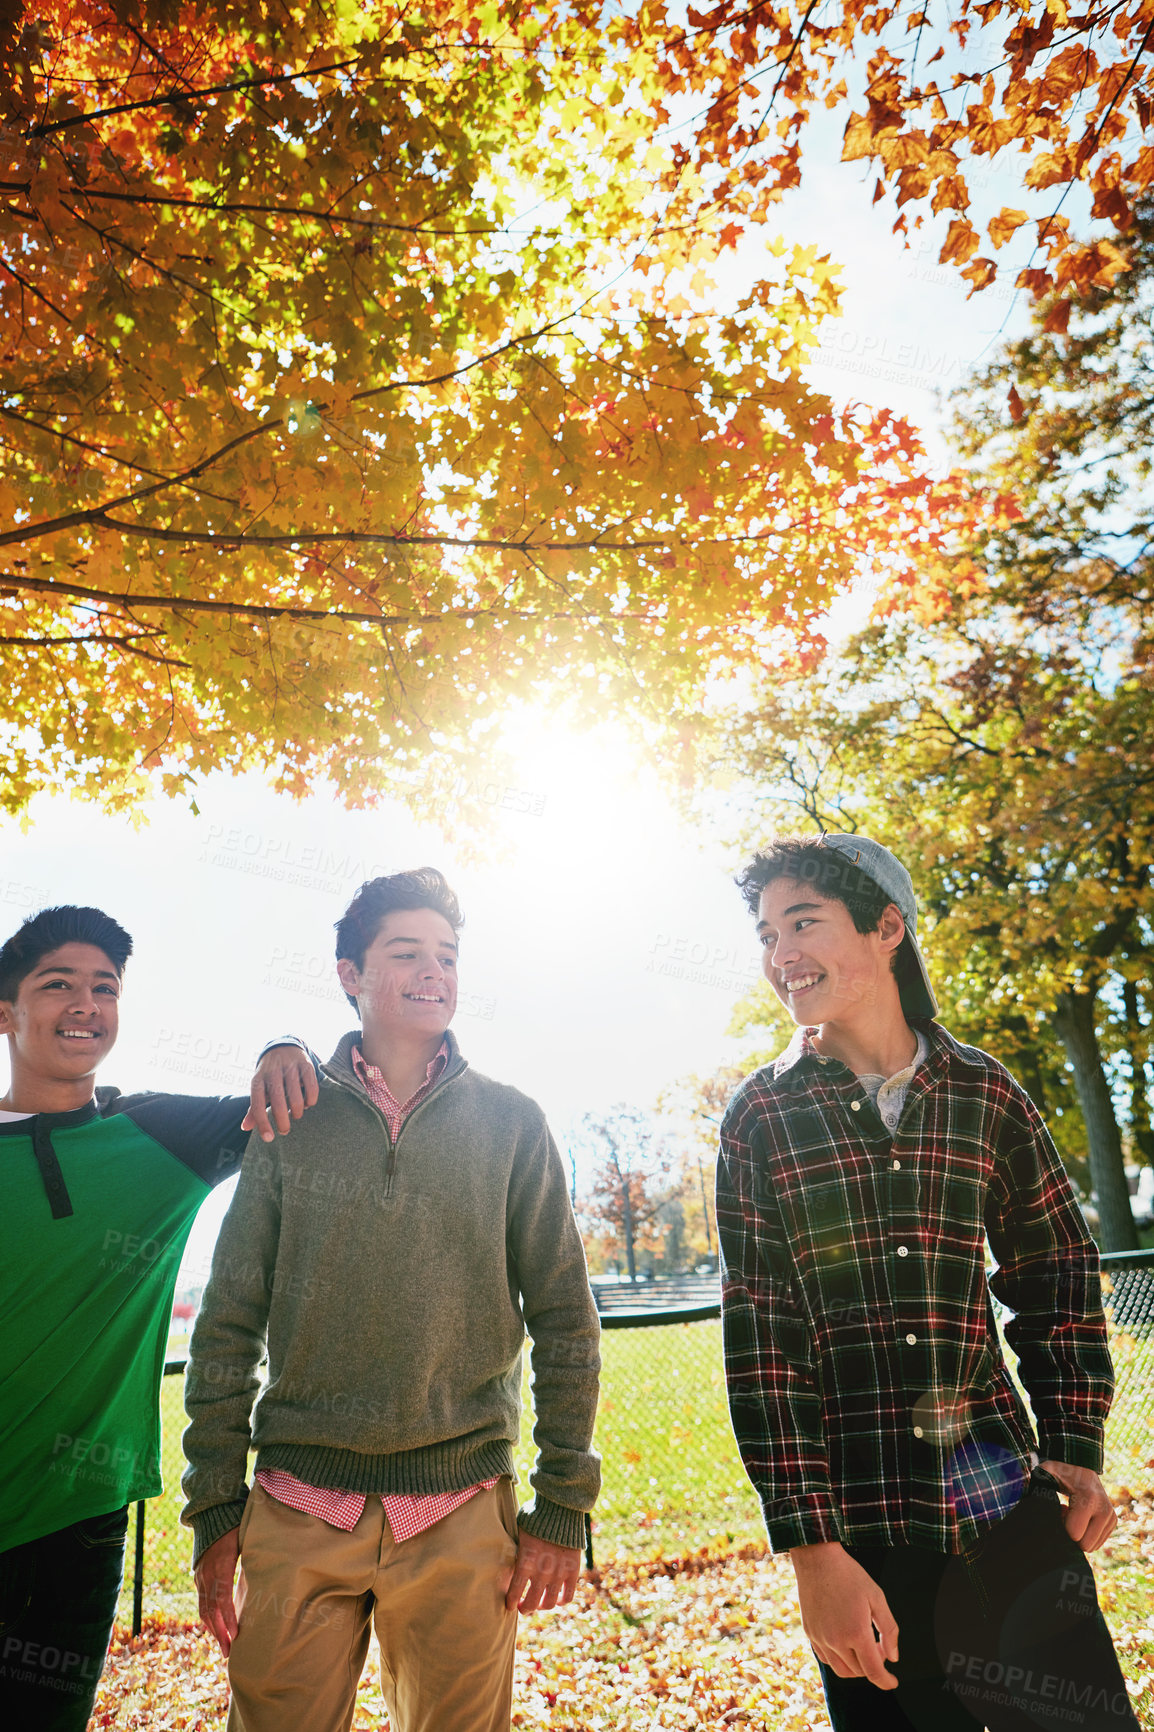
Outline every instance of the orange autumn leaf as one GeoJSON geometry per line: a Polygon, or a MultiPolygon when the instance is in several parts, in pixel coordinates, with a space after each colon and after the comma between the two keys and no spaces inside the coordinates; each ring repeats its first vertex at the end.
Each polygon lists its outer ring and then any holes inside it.
{"type": "Polygon", "coordinates": [[[1028,219],[1025,211],[1003,207],[999,214],[989,222],[988,231],[991,242],[995,248],[1001,248],[1028,219]]]}
{"type": "Polygon", "coordinates": [[[939,262],[944,263],[957,262],[962,263],[969,259],[977,250],[979,243],[979,237],[974,225],[962,216],[951,221],[946,239],[939,254],[939,262]]]}

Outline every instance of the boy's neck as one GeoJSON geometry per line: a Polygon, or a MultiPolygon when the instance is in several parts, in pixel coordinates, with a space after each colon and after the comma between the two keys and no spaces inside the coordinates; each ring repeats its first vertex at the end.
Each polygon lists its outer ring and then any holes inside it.
{"type": "Polygon", "coordinates": [[[905,1020],[899,1006],[880,1018],[875,1014],[845,1022],[825,1022],[812,1038],[814,1046],[824,1056],[835,1058],[846,1064],[857,1075],[879,1075],[887,1079],[907,1067],[914,1059],[918,1049],[916,1033],[905,1020]]]}
{"type": "Polygon", "coordinates": [[[37,1114],[41,1113],[60,1114],[75,1111],[85,1106],[93,1099],[95,1088],[94,1076],[64,1080],[27,1075],[14,1059],[9,1089],[0,1100],[0,1110],[16,1113],[37,1114]]]}
{"type": "Polygon", "coordinates": [[[380,1071],[394,1099],[403,1104],[425,1084],[430,1063],[436,1058],[446,1036],[441,1034],[412,1043],[398,1040],[394,1037],[387,1040],[367,1027],[361,1031],[360,1047],[364,1061],[380,1071]]]}

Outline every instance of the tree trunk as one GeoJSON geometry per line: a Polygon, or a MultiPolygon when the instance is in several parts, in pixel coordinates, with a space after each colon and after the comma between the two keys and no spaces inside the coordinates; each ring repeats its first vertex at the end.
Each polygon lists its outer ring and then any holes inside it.
{"type": "Polygon", "coordinates": [[[1061,994],[1051,1020],[1074,1071],[1075,1084],[1087,1131],[1089,1161],[1100,1221],[1099,1242],[1103,1251],[1137,1250],[1138,1237],[1129,1200],[1120,1134],[1097,1040],[1094,1015],[1096,994],[1068,992],[1061,994]]]}
{"type": "Polygon", "coordinates": [[[704,1224],[707,1243],[707,1255],[712,1256],[712,1244],[709,1214],[709,1202],[700,1155],[697,1160],[702,1199],[704,1224]]]}
{"type": "Polygon", "coordinates": [[[1131,1077],[1131,1128],[1137,1151],[1141,1155],[1143,1164],[1154,1165],[1154,1129],[1152,1125],[1144,1049],[1146,1042],[1146,1030],[1140,1018],[1137,986],[1133,980],[1124,981],[1123,994],[1128,1034],[1128,1055],[1131,1077]]]}
{"type": "Polygon", "coordinates": [[[631,1176],[625,1175],[621,1179],[623,1211],[623,1234],[625,1242],[629,1280],[632,1284],[636,1282],[634,1239],[635,1230],[634,1226],[631,1193],[631,1176]]]}

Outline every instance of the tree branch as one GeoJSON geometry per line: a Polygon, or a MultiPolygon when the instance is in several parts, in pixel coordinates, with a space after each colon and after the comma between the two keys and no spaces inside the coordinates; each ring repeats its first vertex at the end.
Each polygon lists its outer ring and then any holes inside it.
{"type": "Polygon", "coordinates": [[[319,76],[357,65],[359,60],[355,57],[350,60],[288,74],[254,78],[188,92],[174,89],[162,95],[66,117],[56,121],[42,123],[30,128],[29,137],[41,137],[71,127],[133,111],[166,106],[199,105],[210,96],[264,88],[319,76]]]}
{"type": "Polygon", "coordinates": [[[108,634],[82,635],[50,637],[12,636],[0,635],[0,646],[43,648],[53,649],[62,645],[85,645],[100,644],[118,647],[156,664],[168,667],[190,667],[190,663],[174,658],[163,656],[143,648],[131,638],[108,634]]]}
{"type": "MultiPolygon", "coordinates": [[[[102,528],[119,535],[186,546],[203,546],[231,552],[248,548],[294,550],[313,545],[387,546],[411,549],[442,548],[527,555],[547,553],[629,553],[664,552],[682,539],[675,531],[621,541],[597,534],[586,538],[568,537],[556,540],[537,540],[530,534],[520,538],[420,534],[403,532],[299,529],[282,533],[254,534],[171,529],[110,517],[106,508],[96,507],[0,533],[0,546],[19,545],[68,529],[81,527],[102,528]]],[[[783,524],[779,523],[757,533],[692,538],[694,547],[726,548],[774,543],[783,533],[783,524]]],[[[811,515],[803,525],[811,530],[817,526],[811,515]]],[[[788,527],[800,530],[803,521],[793,520],[788,527]]]]}
{"type": "MultiPolygon", "coordinates": [[[[443,622],[453,619],[479,619],[492,617],[532,620],[576,619],[591,623],[589,615],[581,610],[563,611],[481,607],[430,612],[391,613],[295,606],[291,604],[263,604],[208,598],[109,592],[75,583],[24,577],[17,573],[0,573],[0,595],[19,590],[106,603],[125,609],[158,608],[175,613],[211,613],[269,619],[283,618],[360,624],[408,626],[443,622]]],[[[614,613],[613,619],[645,619],[644,613],[614,613]]],[[[69,641],[94,642],[97,638],[83,638],[69,641]]],[[[42,642],[47,640],[30,638],[29,642],[42,642]]]]}

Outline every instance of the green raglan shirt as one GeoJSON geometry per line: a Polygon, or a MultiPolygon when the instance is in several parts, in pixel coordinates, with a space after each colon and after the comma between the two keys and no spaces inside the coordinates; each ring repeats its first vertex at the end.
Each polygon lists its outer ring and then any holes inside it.
{"type": "Polygon", "coordinates": [[[129,1097],[101,1088],[95,1101],[70,1114],[41,1114],[0,1126],[0,1552],[159,1491],[159,1395],[176,1277],[185,1242],[198,1209],[213,1185],[237,1172],[247,1139],[240,1127],[248,1099],[155,1094],[129,1097]]]}

